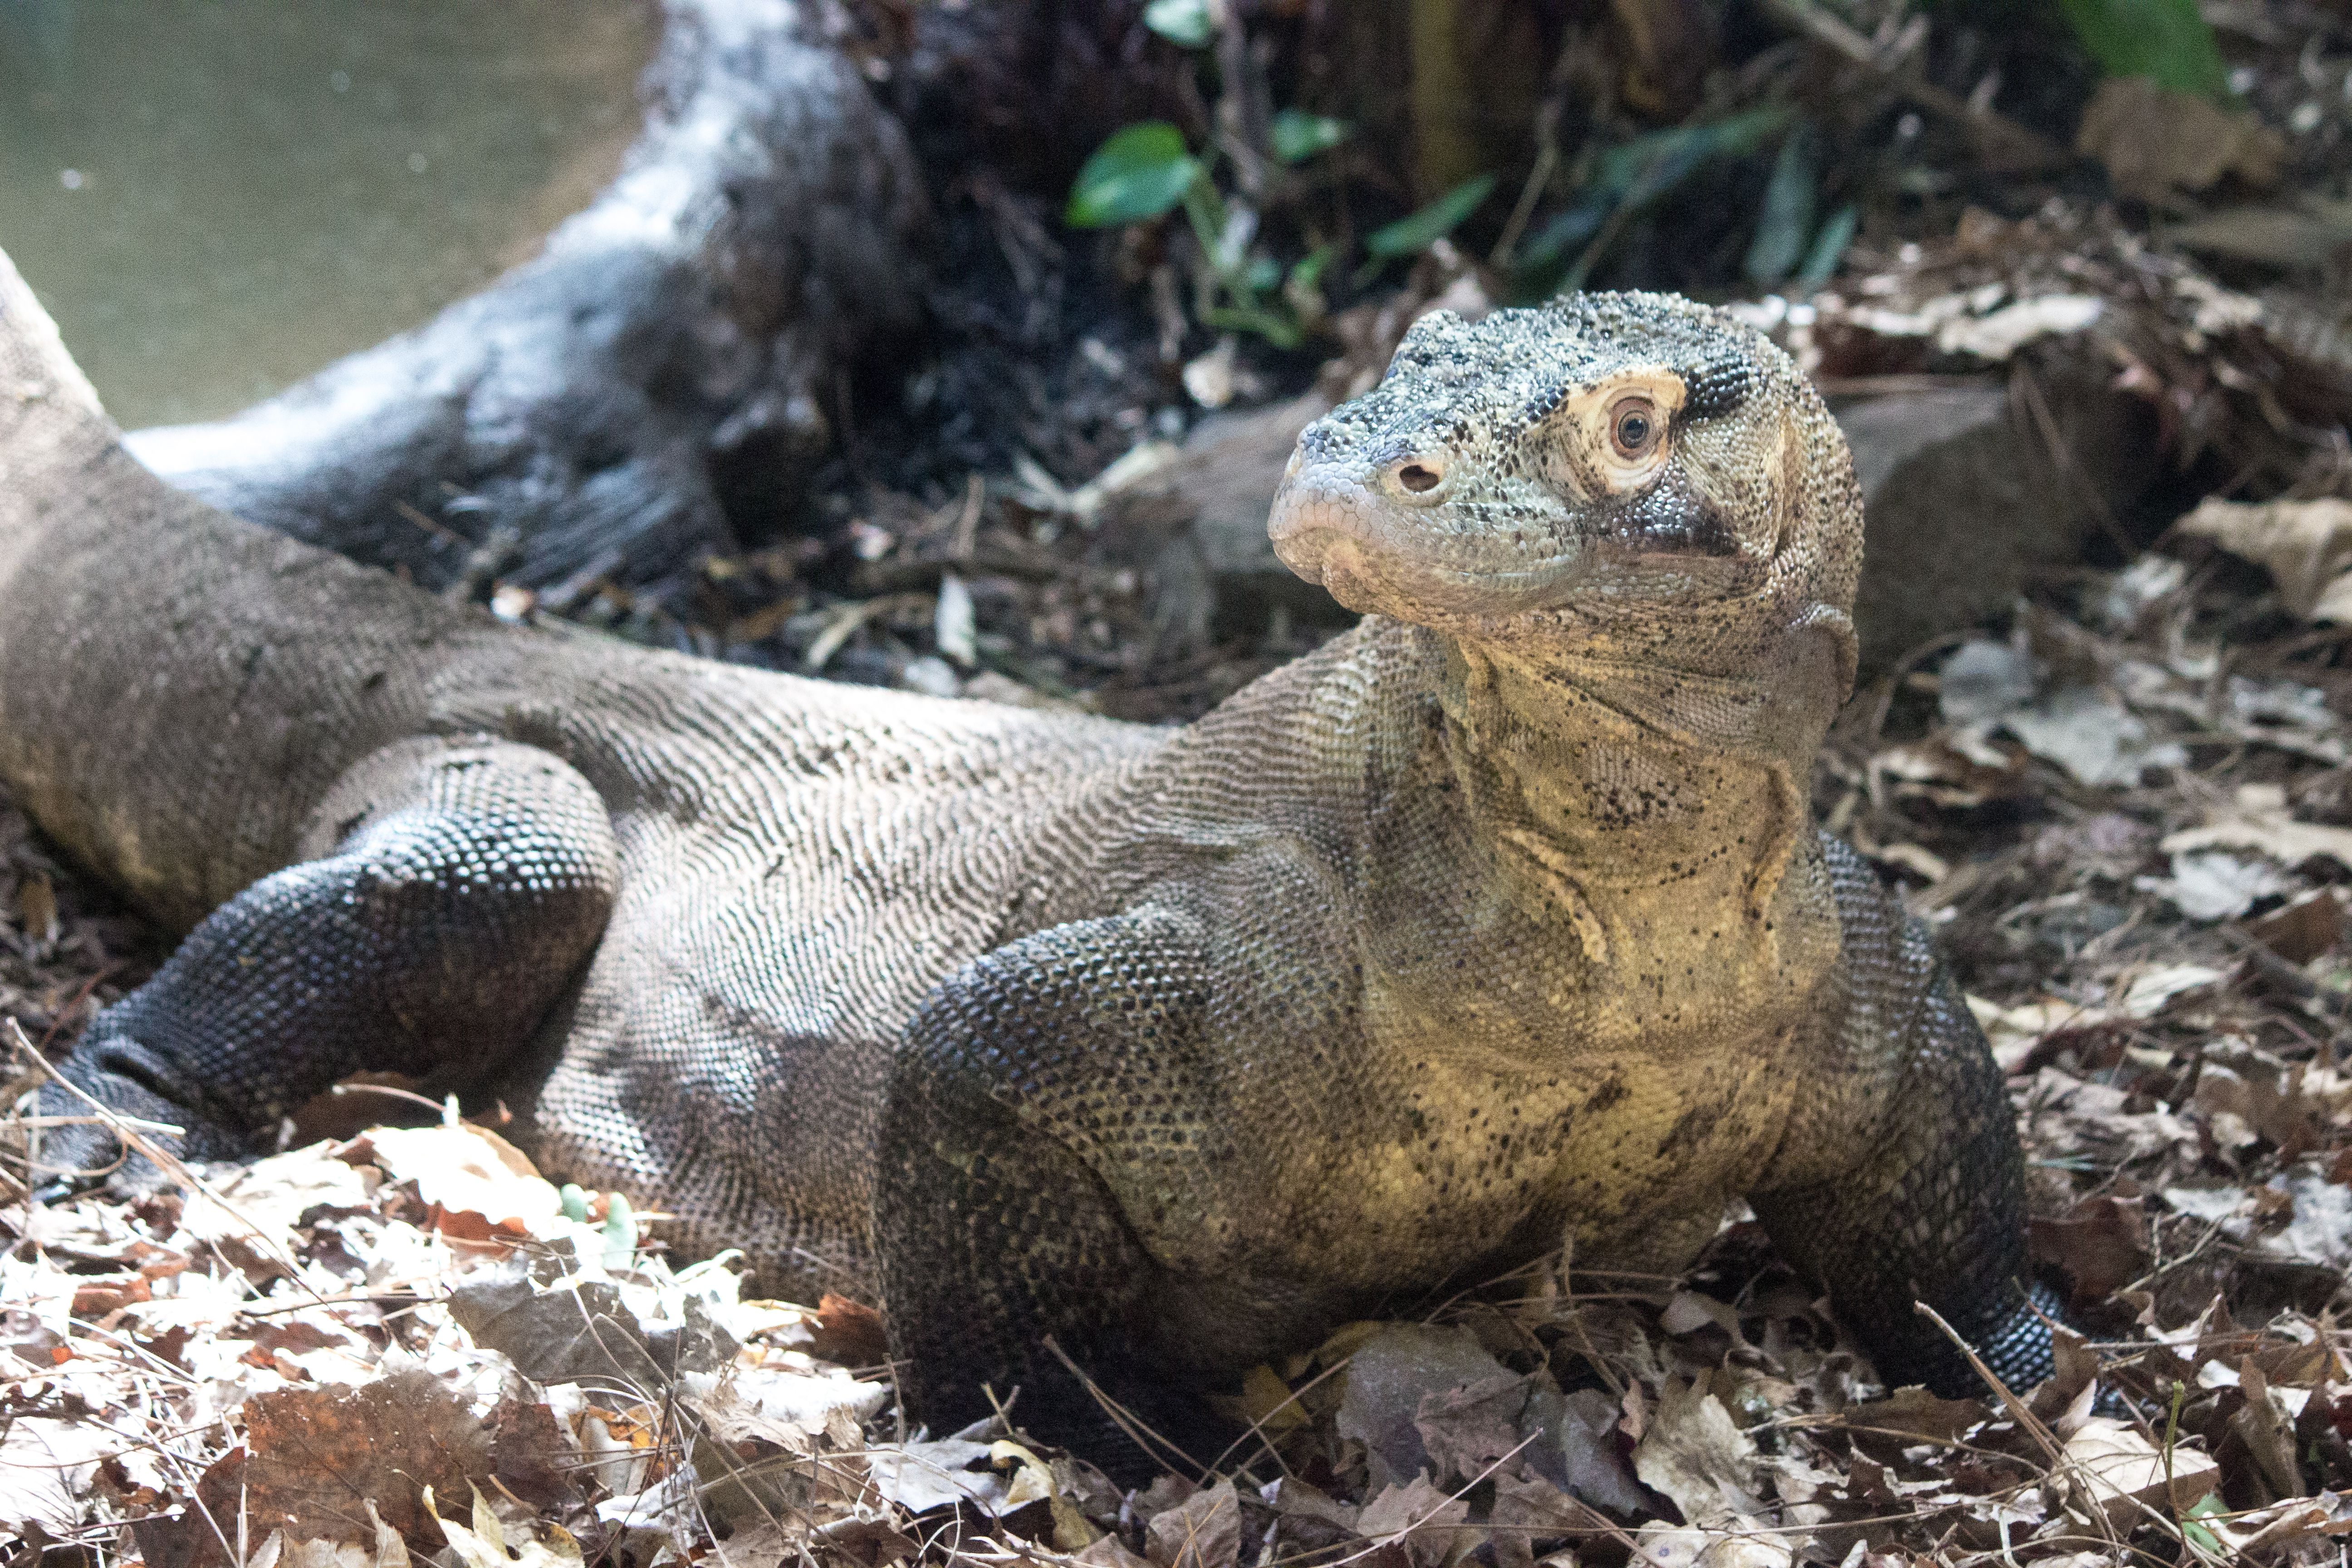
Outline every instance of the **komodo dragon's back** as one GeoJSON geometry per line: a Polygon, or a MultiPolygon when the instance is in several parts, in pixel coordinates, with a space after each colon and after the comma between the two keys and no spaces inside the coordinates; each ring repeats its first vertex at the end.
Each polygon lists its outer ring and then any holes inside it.
{"type": "MultiPolygon", "coordinates": [[[[1166,733],[1094,719],[845,687],[635,648],[598,637],[522,632],[389,584],[383,574],[232,519],[159,484],[115,443],[92,395],[13,272],[0,276],[0,776],[58,841],[184,931],[269,873],[325,852],[380,786],[396,787],[417,746],[462,765],[488,740],[540,749],[582,775],[609,816],[622,865],[605,931],[549,1047],[512,1086],[549,1157],[593,1184],[661,1194],[705,1247],[746,1247],[772,1281],[821,1289],[872,1287],[864,1234],[888,1052],[906,1019],[947,971],[995,942],[1034,854],[1065,854],[1087,826],[1078,787],[1159,748],[1166,733]]],[[[270,1123],[294,1106],[274,1092],[259,1109],[270,1123]]]]}
{"type": "MultiPolygon", "coordinates": [[[[1031,1426],[1070,1434],[1097,1419],[1047,1338],[1152,1418],[1193,1425],[1197,1391],[1352,1316],[1574,1243],[1579,1260],[1680,1268],[1742,1196],[1894,1375],[1965,1388],[1967,1363],[1909,1310],[1926,1299],[2010,1376],[2032,1380],[2050,1353],[2021,1252],[2021,1163],[1996,1068],[1932,951],[1851,852],[1810,826],[1810,760],[1850,681],[1861,504],[1843,438],[1786,356],[1727,316],[1664,296],[1584,296],[1470,324],[1441,312],[1415,325],[1381,387],[1309,428],[1269,523],[1282,558],[1367,618],[1181,731],[826,685],[498,622],[201,507],[135,467],[27,291],[0,258],[0,778],[58,841],[190,934],[163,972],[93,1022],[63,1071],[101,1103],[191,1127],[188,1153],[236,1154],[310,1095],[361,1069],[506,1095],[551,1172],[632,1192],[681,1216],[686,1249],[745,1247],[764,1289],[879,1295],[917,1412],[951,1424],[1017,1382],[1031,1426]]],[[[48,1157],[103,1163],[112,1141],[89,1126],[53,1137],[48,1157]]]]}

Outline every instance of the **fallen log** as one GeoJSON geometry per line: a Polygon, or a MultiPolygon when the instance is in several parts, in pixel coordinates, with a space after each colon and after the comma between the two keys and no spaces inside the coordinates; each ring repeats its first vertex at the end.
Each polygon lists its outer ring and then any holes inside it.
{"type": "Polygon", "coordinates": [[[918,247],[926,203],[904,132],[838,53],[808,37],[792,0],[665,0],[662,40],[646,80],[647,122],[618,177],[589,208],[559,226],[538,257],[415,330],[339,362],[303,383],[227,420],[134,432],[128,445],[147,467],[214,505],[435,586],[478,584],[494,574],[540,589],[610,574],[644,584],[787,521],[831,433],[828,412],[860,350],[919,320],[925,279],[918,247]]]}

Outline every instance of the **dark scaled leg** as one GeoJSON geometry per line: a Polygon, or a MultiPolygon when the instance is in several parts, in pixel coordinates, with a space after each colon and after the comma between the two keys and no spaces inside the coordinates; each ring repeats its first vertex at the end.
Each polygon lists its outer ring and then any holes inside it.
{"type": "Polygon", "coordinates": [[[1913,1306],[1922,1300],[1944,1316],[2011,1389],[2022,1392],[2053,1372],[2052,1337],[2042,1314],[2058,1317],[2058,1298],[2030,1275],[2022,1155],[2000,1069],[1951,981],[1927,951],[1925,934],[1914,924],[1901,934],[1895,963],[1916,977],[1894,1014],[1906,1064],[1885,1120],[1852,1169],[1832,1182],[1755,1195],[1752,1203],[1782,1252],[1825,1284],[1839,1319],[1864,1342],[1890,1386],[1919,1383],[1944,1397],[1985,1396],[1990,1392],[1949,1339],[1913,1306]]]}
{"type": "MultiPolygon", "coordinates": [[[[523,1043],[595,947],[617,887],[617,849],[604,809],[586,780],[551,754],[507,742],[415,742],[386,749],[353,768],[323,803],[312,835],[323,853],[263,879],[205,919],[151,981],[97,1016],[60,1071],[68,1080],[114,1110],[188,1128],[176,1152],[198,1159],[244,1154],[302,1103],[352,1073],[372,1069],[453,1081],[474,1078],[523,1043]]],[[[40,1163],[62,1184],[115,1167],[133,1186],[156,1177],[144,1160],[124,1155],[104,1127],[55,1128],[43,1137],[40,1163]]],[[[52,1083],[40,1091],[44,1116],[88,1116],[87,1105],[52,1083]]]]}
{"type": "Polygon", "coordinates": [[[1150,1102],[1183,1123],[1182,1058],[1205,1007],[1205,981],[1181,918],[1150,912],[1058,927],[994,951],[950,977],[912,1023],[895,1065],[882,1129],[875,1235],[901,1390],[912,1415],[943,1433],[983,1416],[1018,1388],[1013,1420],[1039,1436],[1081,1447],[1137,1485],[1157,1471],[1045,1343],[1049,1337],[1088,1377],[1156,1431],[1208,1461],[1218,1431],[1171,1356],[1152,1353],[1152,1307],[1161,1274],[1101,1171],[1137,1161],[1139,1137],[1173,1155],[1158,1173],[1181,1191],[1190,1156],[1162,1125],[1139,1133],[1133,1106],[1150,1102]]]}

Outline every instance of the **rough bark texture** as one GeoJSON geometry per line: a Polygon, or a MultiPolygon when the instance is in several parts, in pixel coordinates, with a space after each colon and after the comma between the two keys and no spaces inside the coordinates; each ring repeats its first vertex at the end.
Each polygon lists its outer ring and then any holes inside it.
{"type": "Polygon", "coordinates": [[[622,174],[595,204],[558,228],[541,256],[418,329],[356,355],[227,421],[138,432],[128,444],[144,464],[197,497],[294,536],[437,585],[494,572],[535,587],[611,573],[645,582],[782,520],[830,436],[828,414],[860,349],[918,318],[925,200],[905,134],[837,53],[809,38],[790,0],[666,0],[664,37],[647,82],[648,122],[622,174]]]}

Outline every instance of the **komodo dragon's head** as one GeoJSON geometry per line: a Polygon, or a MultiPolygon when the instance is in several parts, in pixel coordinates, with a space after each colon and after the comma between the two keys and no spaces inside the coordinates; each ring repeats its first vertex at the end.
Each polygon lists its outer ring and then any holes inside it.
{"type": "Polygon", "coordinates": [[[1861,500],[1844,439],[1816,393],[1783,352],[1729,315],[1670,295],[1584,294],[1466,323],[1449,310],[1424,315],[1405,336],[1382,383],[1304,432],[1268,522],[1276,553],[1345,605],[1486,643],[1556,643],[1721,674],[1769,675],[1779,649],[1824,635],[1846,685],[1853,669],[1850,609],[1861,551],[1861,500]]]}

